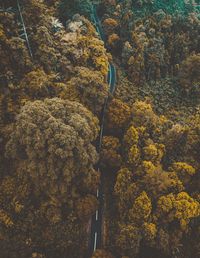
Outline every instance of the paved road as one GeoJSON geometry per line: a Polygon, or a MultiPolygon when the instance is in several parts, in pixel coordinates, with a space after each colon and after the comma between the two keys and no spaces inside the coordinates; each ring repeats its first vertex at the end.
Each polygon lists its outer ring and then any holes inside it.
{"type": "Polygon", "coordinates": [[[17,6],[19,13],[21,23],[22,29],[21,27],[22,33],[20,36],[20,37],[25,39],[26,40],[27,46],[29,53],[30,57],[33,58],[32,50],[31,49],[28,36],[26,28],[23,17],[21,10],[20,2],[21,1],[17,0],[17,6]]]}
{"type": "MultiPolygon", "coordinates": [[[[91,236],[89,248],[89,253],[91,254],[97,249],[101,248],[102,238],[102,220],[103,200],[103,188],[101,184],[98,190],[97,188],[96,196],[99,202],[99,207],[96,211],[92,218],[91,229],[91,236]]],[[[113,94],[115,89],[116,75],[116,71],[114,65],[110,62],[107,80],[109,85],[109,91],[112,95],[113,94]]],[[[102,40],[106,40],[102,29],[100,20],[99,19],[96,10],[96,8],[93,4],[93,8],[92,21],[95,26],[98,33],[102,40]]],[[[101,148],[104,129],[105,113],[107,108],[108,98],[108,96],[105,100],[101,118],[101,126],[99,138],[98,152],[100,152],[101,148]]],[[[98,167],[98,171],[100,174],[100,171],[98,167]]]]}
{"type": "Polygon", "coordinates": [[[22,10],[20,0],[12,1],[7,2],[5,1],[1,3],[1,0],[0,1],[0,12],[6,12],[15,13],[17,17],[17,21],[16,23],[18,26],[19,37],[26,41],[28,51],[31,58],[32,60],[33,56],[30,44],[29,39],[26,28],[23,17],[22,12],[22,10]]]}

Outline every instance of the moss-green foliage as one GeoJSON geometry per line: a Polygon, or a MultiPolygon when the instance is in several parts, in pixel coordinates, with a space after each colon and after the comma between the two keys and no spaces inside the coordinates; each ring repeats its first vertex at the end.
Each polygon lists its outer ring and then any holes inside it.
{"type": "Polygon", "coordinates": [[[172,0],[168,1],[164,0],[134,0],[132,1],[134,10],[136,10],[137,14],[141,16],[147,15],[151,14],[160,10],[164,11],[166,13],[170,14],[181,13],[183,16],[183,14],[187,14],[192,11],[196,9],[194,3],[196,2],[192,0],[187,1],[181,0],[172,0]]]}
{"type": "Polygon", "coordinates": [[[90,0],[73,0],[75,1],[67,0],[62,0],[59,7],[60,13],[60,15],[63,22],[65,22],[75,14],[78,13],[85,16],[89,18],[91,13],[92,8],[92,4],[90,0]]]}

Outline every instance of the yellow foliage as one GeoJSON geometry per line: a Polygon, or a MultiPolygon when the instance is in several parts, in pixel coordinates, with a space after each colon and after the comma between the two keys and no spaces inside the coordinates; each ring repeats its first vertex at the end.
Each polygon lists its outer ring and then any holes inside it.
{"type": "Polygon", "coordinates": [[[157,207],[158,217],[164,215],[168,217],[166,218],[170,221],[177,219],[178,219],[182,228],[184,229],[187,224],[189,223],[190,219],[196,217],[200,216],[200,203],[191,197],[185,192],[182,192],[176,195],[172,194],[160,197],[157,203],[157,207]]]}
{"type": "Polygon", "coordinates": [[[157,232],[157,228],[155,224],[151,223],[147,223],[145,222],[143,226],[144,231],[144,235],[147,241],[153,241],[151,240],[155,239],[157,232]]]}
{"type": "Polygon", "coordinates": [[[118,25],[118,23],[115,19],[109,18],[108,18],[104,20],[102,24],[103,25],[104,33],[107,35],[109,35],[113,33],[118,25]]]}
{"type": "Polygon", "coordinates": [[[140,160],[140,151],[138,147],[136,146],[138,145],[135,145],[131,146],[131,147],[128,152],[128,161],[130,165],[137,166],[140,160]]]}
{"type": "Polygon", "coordinates": [[[158,164],[161,160],[164,154],[165,146],[163,144],[159,144],[155,143],[157,144],[151,144],[146,147],[143,148],[144,154],[144,159],[150,161],[151,161],[155,164],[158,164]]]}
{"type": "Polygon", "coordinates": [[[36,99],[50,97],[56,96],[65,84],[61,83],[55,83],[56,76],[54,73],[48,74],[46,74],[42,68],[38,68],[26,74],[20,84],[20,87],[23,91],[25,96],[27,96],[31,98],[32,99],[36,99]]]}
{"type": "Polygon", "coordinates": [[[121,132],[121,130],[125,128],[130,120],[131,116],[131,114],[130,107],[125,103],[118,99],[113,99],[109,105],[108,109],[107,118],[107,125],[109,129],[115,132],[121,132]]]}
{"type": "Polygon", "coordinates": [[[108,74],[109,67],[108,64],[108,60],[107,60],[102,56],[94,56],[93,59],[94,63],[101,73],[105,76],[108,74]]]}
{"type": "Polygon", "coordinates": [[[157,157],[158,153],[158,150],[155,144],[150,144],[150,145],[146,147],[145,146],[143,150],[144,152],[145,160],[153,160],[157,157]]]}
{"type": "Polygon", "coordinates": [[[196,217],[200,215],[200,204],[192,198],[185,192],[180,192],[182,193],[177,194],[176,198],[175,207],[176,211],[175,213],[175,217],[181,220],[181,219],[185,219],[186,220],[190,218],[196,217]]]}
{"type": "Polygon", "coordinates": [[[132,224],[127,224],[129,225],[120,225],[120,231],[118,235],[117,236],[117,241],[116,239],[117,246],[119,246],[121,250],[126,250],[127,255],[128,254],[127,250],[131,250],[130,254],[132,257],[136,257],[132,253],[137,254],[139,250],[139,246],[140,238],[139,228],[132,224]]]}
{"type": "Polygon", "coordinates": [[[170,121],[164,116],[159,116],[155,114],[150,103],[148,99],[144,100],[146,101],[136,101],[132,106],[131,112],[132,114],[132,121],[135,127],[144,127],[146,128],[145,133],[149,133],[151,135],[151,139],[155,141],[155,142],[159,140],[163,137],[163,134],[168,126],[169,126],[170,121]]]}
{"type": "Polygon", "coordinates": [[[5,40],[6,36],[5,38],[5,33],[3,27],[4,26],[0,24],[0,41],[5,40]]]}
{"type": "Polygon", "coordinates": [[[62,98],[80,102],[83,104],[95,114],[100,114],[106,98],[108,94],[108,85],[109,84],[105,83],[105,79],[101,72],[97,71],[91,71],[89,68],[85,67],[76,67],[75,72],[76,76],[72,77],[70,81],[63,85],[62,90],[60,93],[60,97],[62,98]]]}
{"type": "Polygon", "coordinates": [[[170,170],[174,171],[177,175],[180,180],[186,185],[190,180],[191,178],[196,172],[195,168],[188,164],[184,162],[174,162],[171,167],[170,170]]]}
{"type": "Polygon", "coordinates": [[[15,197],[12,202],[12,204],[16,213],[20,213],[24,207],[24,205],[23,205],[18,201],[17,201],[15,197]]]}
{"type": "Polygon", "coordinates": [[[154,164],[150,161],[143,161],[142,163],[142,167],[145,173],[149,173],[154,172],[156,168],[154,164]]]}
{"type": "Polygon", "coordinates": [[[138,143],[139,137],[137,129],[132,125],[127,131],[124,137],[124,141],[127,146],[128,144],[128,148],[129,147],[135,144],[137,145],[138,143]]]}
{"type": "MultiPolygon", "coordinates": [[[[60,203],[66,202],[67,186],[68,182],[72,188],[71,180],[79,175],[81,179],[81,184],[77,187],[81,188],[89,186],[89,192],[91,188],[90,182],[97,179],[93,174],[89,172],[98,159],[96,150],[91,143],[96,139],[99,130],[98,125],[98,121],[95,116],[79,103],[63,100],[57,98],[55,99],[46,99],[43,101],[28,102],[23,108],[18,118],[14,132],[7,145],[7,155],[11,156],[19,160],[18,165],[18,171],[20,175],[24,175],[27,180],[34,186],[32,192],[36,195],[46,190],[47,196],[59,196],[60,203]],[[18,158],[21,146],[23,146],[26,153],[26,159],[18,158]],[[63,179],[58,181],[58,173],[63,179]],[[82,183],[87,181],[87,184],[82,183]]],[[[21,189],[21,193],[26,192],[27,188],[25,185],[21,189]]],[[[77,194],[76,191],[70,190],[71,194],[77,194]]]]}
{"type": "Polygon", "coordinates": [[[109,67],[108,56],[104,47],[104,44],[97,38],[85,36],[80,35],[77,39],[78,48],[82,50],[80,57],[80,62],[81,60],[85,63],[88,64],[92,62],[95,67],[101,72],[103,76],[107,76],[108,71],[109,67]]]}
{"type": "Polygon", "coordinates": [[[143,126],[139,126],[141,127],[137,127],[137,131],[140,139],[140,137],[141,137],[145,138],[146,136],[146,128],[143,126]]]}
{"type": "Polygon", "coordinates": [[[108,18],[104,20],[103,25],[111,26],[116,27],[118,24],[119,23],[115,20],[111,18],[108,18]]]}
{"type": "Polygon", "coordinates": [[[1,182],[0,191],[2,196],[2,194],[5,194],[7,198],[10,198],[15,194],[16,190],[16,182],[14,178],[9,176],[5,177],[1,182]]]}
{"type": "Polygon", "coordinates": [[[59,97],[63,99],[67,99],[71,101],[79,101],[80,99],[79,93],[78,92],[74,86],[73,84],[68,83],[68,84],[64,86],[59,95],[59,97]]]}
{"type": "Polygon", "coordinates": [[[144,161],[141,165],[136,171],[136,175],[141,176],[143,176],[140,181],[143,187],[147,190],[149,194],[153,199],[157,199],[160,196],[166,193],[169,193],[169,191],[176,192],[184,190],[183,184],[182,183],[178,178],[176,174],[172,172],[168,172],[164,171],[161,165],[156,166],[155,167],[153,163],[148,161],[144,161]]]}
{"type": "Polygon", "coordinates": [[[113,47],[115,46],[116,42],[118,42],[120,40],[119,36],[115,33],[114,33],[110,35],[108,39],[108,44],[113,47]]]}
{"type": "Polygon", "coordinates": [[[0,222],[6,226],[7,227],[12,227],[14,224],[11,218],[10,217],[4,210],[0,209],[0,222]]]}
{"type": "Polygon", "coordinates": [[[155,126],[158,120],[158,118],[154,113],[151,104],[143,101],[136,101],[133,105],[131,110],[133,117],[133,121],[134,125],[138,127],[139,126],[144,126],[146,127],[151,126],[155,126]]]}
{"type": "Polygon", "coordinates": [[[183,231],[185,231],[187,228],[187,221],[183,219],[180,219],[180,226],[183,231]]]}
{"type": "Polygon", "coordinates": [[[148,220],[148,219],[150,215],[152,210],[152,206],[150,198],[147,195],[145,191],[143,191],[136,199],[132,207],[129,211],[129,218],[130,222],[134,223],[139,223],[139,224],[143,223],[148,220]]]}
{"type": "Polygon", "coordinates": [[[150,174],[154,173],[154,172],[156,168],[154,164],[150,161],[143,161],[139,167],[136,171],[136,174],[139,176],[143,176],[148,173],[152,173],[150,174]]]}
{"type": "Polygon", "coordinates": [[[100,154],[101,158],[101,162],[108,167],[116,168],[120,168],[121,163],[122,159],[119,153],[120,146],[121,146],[118,138],[110,136],[104,136],[103,139],[102,145],[102,149],[100,154]]]}
{"type": "Polygon", "coordinates": [[[115,195],[120,197],[120,196],[124,194],[130,184],[131,184],[132,180],[132,174],[127,168],[123,168],[119,170],[117,174],[116,185],[115,183],[114,191],[115,195]]]}
{"type": "Polygon", "coordinates": [[[160,214],[161,213],[168,213],[171,209],[172,211],[174,200],[175,202],[175,198],[173,194],[170,194],[166,196],[161,196],[158,201],[157,204],[157,208],[160,214]]]}
{"type": "Polygon", "coordinates": [[[31,258],[46,258],[46,256],[40,253],[36,252],[32,253],[32,254],[31,258]]]}
{"type": "Polygon", "coordinates": [[[184,162],[176,162],[172,164],[172,167],[173,171],[174,171],[182,176],[187,175],[193,176],[196,172],[195,168],[188,164],[184,162]]]}

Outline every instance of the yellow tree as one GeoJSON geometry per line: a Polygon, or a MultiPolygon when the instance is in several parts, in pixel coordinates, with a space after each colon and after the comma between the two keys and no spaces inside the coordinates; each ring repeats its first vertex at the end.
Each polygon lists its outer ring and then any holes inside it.
{"type": "Polygon", "coordinates": [[[116,185],[115,183],[114,191],[115,195],[120,197],[120,196],[124,195],[123,194],[131,183],[132,183],[132,179],[133,175],[132,176],[131,170],[130,172],[127,168],[123,168],[119,170],[117,174],[116,185]]]}
{"type": "Polygon", "coordinates": [[[191,179],[193,175],[194,176],[196,172],[195,168],[188,164],[184,162],[174,162],[171,167],[170,169],[176,173],[178,177],[184,184],[185,185],[187,185],[187,182],[188,184],[191,179]]]}
{"type": "Polygon", "coordinates": [[[107,127],[109,131],[114,132],[114,134],[121,134],[128,124],[130,120],[131,116],[131,111],[129,106],[125,103],[118,99],[113,99],[109,105],[108,110],[106,116],[107,123],[107,127]]]}
{"type": "Polygon", "coordinates": [[[150,161],[156,165],[160,163],[162,158],[163,158],[165,150],[165,146],[163,144],[153,143],[143,148],[144,158],[145,160],[150,161]]]}
{"type": "Polygon", "coordinates": [[[107,166],[105,167],[110,168],[119,169],[120,167],[122,162],[122,158],[120,154],[120,149],[121,145],[118,138],[111,136],[104,136],[103,139],[102,145],[102,149],[100,154],[100,158],[102,166],[107,166]]]}
{"type": "Polygon", "coordinates": [[[102,24],[104,32],[107,36],[113,34],[116,30],[118,26],[118,23],[115,19],[111,18],[106,18],[103,22],[102,24]]]}
{"type": "Polygon", "coordinates": [[[153,200],[157,200],[161,195],[166,194],[172,192],[172,193],[176,193],[184,190],[184,187],[182,183],[174,172],[170,172],[164,171],[161,165],[155,166],[151,162],[147,161],[144,161],[139,169],[138,174],[143,176],[140,181],[140,184],[142,188],[146,189],[146,190],[149,195],[153,200]]]}
{"type": "Polygon", "coordinates": [[[86,67],[78,67],[75,69],[76,75],[77,76],[72,77],[62,89],[62,90],[59,94],[61,98],[78,101],[83,104],[95,114],[99,114],[102,110],[105,100],[108,94],[108,86],[105,82],[104,77],[99,71],[92,71],[86,67]]]}
{"type": "Polygon", "coordinates": [[[143,232],[145,240],[150,242],[154,241],[157,235],[157,228],[156,224],[152,223],[147,223],[145,222],[143,226],[143,232]]]}
{"type": "Polygon", "coordinates": [[[135,258],[137,257],[139,251],[139,247],[141,238],[141,234],[139,228],[131,224],[126,225],[122,224],[119,228],[119,232],[116,237],[116,243],[120,250],[121,255],[126,255],[135,258]]]}
{"type": "Polygon", "coordinates": [[[112,49],[110,50],[117,51],[118,51],[120,46],[120,37],[115,33],[111,34],[108,38],[108,46],[112,49]]]}
{"type": "MultiPolygon", "coordinates": [[[[8,159],[13,159],[15,166],[15,172],[13,176],[17,182],[10,179],[3,182],[3,186],[0,186],[0,193],[5,192],[0,199],[3,204],[5,214],[11,214],[15,218],[14,225],[14,230],[17,230],[18,234],[12,234],[8,229],[5,233],[5,237],[16,249],[20,247],[25,253],[24,257],[28,257],[27,252],[34,246],[39,249],[48,249],[50,245],[53,254],[57,253],[61,257],[66,257],[68,255],[72,257],[79,257],[86,245],[86,239],[82,233],[85,232],[85,220],[92,215],[97,206],[97,202],[95,194],[98,184],[99,176],[93,167],[97,161],[98,157],[93,143],[97,136],[99,131],[97,118],[89,111],[79,103],[54,98],[40,101],[27,102],[23,107],[17,119],[14,130],[6,146],[8,159]],[[30,244],[26,247],[26,240],[29,241],[31,240],[30,244]],[[4,192],[4,188],[9,190],[4,192]]],[[[6,257],[12,257],[9,247],[2,255],[6,257]]],[[[4,240],[2,245],[7,244],[4,240]]]]}
{"type": "Polygon", "coordinates": [[[148,129],[152,129],[152,127],[155,127],[158,121],[158,118],[153,111],[151,104],[147,102],[141,101],[136,101],[132,106],[131,113],[132,111],[133,122],[136,127],[143,126],[147,127],[148,129]]]}
{"type": "Polygon", "coordinates": [[[128,151],[128,164],[132,167],[137,167],[140,161],[140,159],[141,155],[140,150],[137,145],[132,145],[128,151]]]}
{"type": "Polygon", "coordinates": [[[125,144],[129,149],[132,145],[136,144],[137,146],[139,139],[139,134],[137,128],[136,129],[133,125],[131,126],[130,126],[128,130],[126,132],[124,136],[124,142],[125,144]]]}
{"type": "Polygon", "coordinates": [[[19,87],[23,92],[24,98],[27,98],[31,100],[38,99],[42,99],[48,97],[56,97],[64,84],[60,84],[55,82],[57,76],[53,73],[49,74],[46,74],[42,68],[38,68],[38,69],[32,71],[26,74],[25,76],[20,83],[19,87]]]}
{"type": "Polygon", "coordinates": [[[139,192],[139,189],[136,183],[133,182],[133,176],[131,172],[126,168],[123,168],[118,171],[116,182],[114,188],[114,193],[117,199],[117,205],[120,216],[120,218],[124,220],[124,219],[128,217],[128,212],[131,207],[132,207],[133,203],[139,192]]]}
{"type": "Polygon", "coordinates": [[[151,200],[147,195],[145,191],[143,191],[135,200],[132,207],[129,211],[129,222],[131,223],[135,223],[139,225],[143,224],[144,222],[148,221],[149,218],[152,210],[152,207],[151,200]]]}
{"type": "Polygon", "coordinates": [[[200,203],[191,197],[190,197],[188,193],[184,192],[181,192],[176,195],[172,194],[170,194],[165,196],[161,196],[158,201],[157,204],[157,216],[159,219],[163,219],[168,221],[169,222],[170,222],[177,219],[179,221],[181,229],[183,230],[187,229],[187,225],[189,224],[190,220],[196,217],[200,216],[200,203]]]}

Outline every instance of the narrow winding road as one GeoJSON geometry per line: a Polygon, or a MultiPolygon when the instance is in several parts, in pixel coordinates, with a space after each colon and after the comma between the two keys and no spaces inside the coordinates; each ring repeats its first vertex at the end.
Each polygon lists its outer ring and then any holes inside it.
{"type": "MultiPolygon", "coordinates": [[[[89,253],[91,254],[97,249],[101,248],[102,238],[102,224],[103,218],[102,220],[103,210],[103,191],[102,182],[101,184],[97,190],[96,195],[97,198],[99,202],[99,207],[96,211],[92,218],[91,227],[91,235],[89,249],[89,253]]],[[[109,91],[112,95],[114,93],[116,84],[115,85],[116,79],[116,70],[113,64],[109,62],[108,81],[109,87],[109,91]]],[[[101,23],[98,17],[95,4],[94,6],[93,4],[92,17],[92,21],[95,26],[98,33],[100,37],[104,42],[105,39],[104,34],[101,25],[101,23]]],[[[105,101],[102,113],[101,122],[100,134],[99,137],[98,152],[100,152],[102,144],[102,140],[104,132],[105,113],[107,108],[108,100],[108,96],[105,100],[105,101]]],[[[100,171],[98,167],[98,171],[100,174],[100,171]]]]}
{"type": "Polygon", "coordinates": [[[22,11],[23,8],[20,2],[20,0],[16,0],[11,2],[6,1],[2,1],[0,0],[0,12],[4,12],[13,13],[15,14],[17,18],[16,20],[16,24],[18,27],[19,37],[24,40],[25,40],[29,54],[31,59],[33,59],[33,56],[30,44],[28,35],[23,16],[22,11]]]}
{"type": "Polygon", "coordinates": [[[21,9],[20,1],[19,0],[15,1],[17,2],[17,6],[19,14],[20,19],[19,19],[21,22],[21,28],[22,34],[21,32],[20,37],[25,39],[27,44],[27,49],[28,47],[29,54],[32,60],[33,56],[32,51],[30,45],[28,36],[26,28],[23,17],[21,9]]]}

